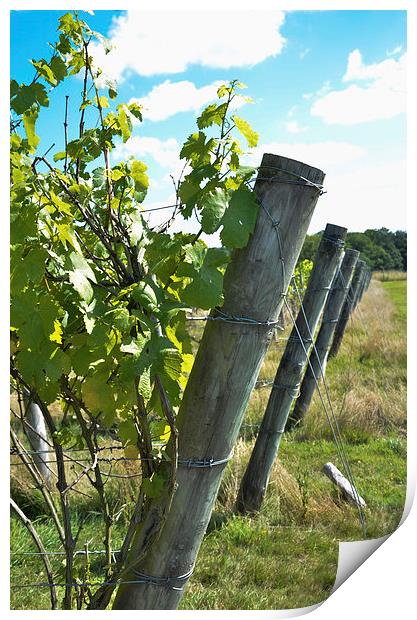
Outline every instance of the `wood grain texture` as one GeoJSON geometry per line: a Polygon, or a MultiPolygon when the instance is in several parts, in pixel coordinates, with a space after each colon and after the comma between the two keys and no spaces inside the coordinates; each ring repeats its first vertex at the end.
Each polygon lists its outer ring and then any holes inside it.
{"type": "MultiPolygon", "coordinates": [[[[236,316],[253,318],[258,321],[276,320],[283,304],[282,292],[286,292],[290,277],[297,261],[319,194],[316,187],[294,184],[294,174],[321,185],[324,179],[324,173],[301,162],[265,153],[255,189],[260,207],[255,228],[246,247],[235,252],[225,274],[223,312],[236,316]],[[280,223],[283,256],[287,266],[285,280],[280,267],[281,254],[277,238],[277,232],[270,218],[280,223]]],[[[208,321],[184,395],[177,421],[179,436],[179,459],[206,458],[222,459],[230,454],[236,440],[243,415],[273,333],[272,328],[259,325],[237,324],[220,321],[208,321]]],[[[140,566],[140,570],[148,575],[171,576],[186,574],[194,565],[201,542],[209,521],[225,465],[199,469],[179,467],[177,478],[177,486],[167,520],[155,545],[140,566]]],[[[181,590],[149,584],[134,584],[118,588],[114,609],[176,609],[182,595],[181,590]]],[[[137,548],[132,548],[131,559],[141,551],[137,548]]]]}
{"type": "Polygon", "coordinates": [[[268,484],[271,470],[276,457],[291,407],[301,382],[312,346],[311,335],[315,334],[331,285],[343,255],[343,243],[347,232],[346,228],[328,224],[321,239],[314,261],[314,265],[303,301],[304,310],[300,309],[293,329],[290,335],[276,374],[266,409],[252,453],[241,483],[236,504],[237,511],[241,513],[254,512],[260,509],[268,484]]]}

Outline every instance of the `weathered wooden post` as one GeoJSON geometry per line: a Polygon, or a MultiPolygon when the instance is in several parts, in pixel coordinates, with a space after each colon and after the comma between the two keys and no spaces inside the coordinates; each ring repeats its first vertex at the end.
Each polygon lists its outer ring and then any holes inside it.
{"type": "Polygon", "coordinates": [[[267,406],[253,450],[239,489],[236,505],[237,511],[241,513],[252,512],[259,510],[267,488],[270,472],[278,452],[280,442],[294,398],[298,392],[312,344],[312,338],[315,332],[334,277],[341,261],[347,229],[328,223],[321,239],[314,262],[313,268],[303,302],[278,368],[267,406]]]}
{"type": "MultiPolygon", "coordinates": [[[[185,391],[177,419],[179,464],[176,488],[170,509],[156,544],[152,545],[146,556],[131,573],[123,576],[123,580],[143,581],[118,587],[114,609],[176,609],[182,595],[182,589],[191,574],[202,539],[208,524],[225,465],[231,454],[248,400],[254,386],[276,322],[322,186],[325,173],[304,163],[265,153],[254,189],[260,206],[255,229],[246,247],[235,252],[225,274],[224,285],[224,304],[207,323],[185,391]]],[[[148,526],[145,518],[128,559],[133,562],[141,551],[142,535],[148,526]]]]}
{"type": "Polygon", "coordinates": [[[25,425],[26,433],[33,451],[33,460],[47,486],[50,487],[51,483],[51,470],[48,466],[48,453],[50,449],[47,439],[47,432],[44,418],[38,405],[31,401],[29,393],[25,390],[23,396],[25,407],[25,419],[28,425],[25,425]]]}
{"type": "Polygon", "coordinates": [[[338,353],[344,334],[349,318],[356,305],[361,278],[366,265],[364,261],[358,260],[351,284],[337,324],[328,357],[330,358],[334,356],[338,353]]]}
{"type": "Polygon", "coordinates": [[[359,287],[357,296],[356,297],[354,305],[354,310],[358,304],[361,300],[365,291],[366,282],[367,278],[368,270],[366,263],[365,262],[365,266],[361,276],[361,279],[359,287]]]}
{"type": "Polygon", "coordinates": [[[360,302],[366,290],[367,286],[368,277],[369,271],[369,267],[368,269],[367,265],[362,276],[362,280],[360,286],[358,296],[358,298],[355,305],[360,302]]]}
{"type": "Polygon", "coordinates": [[[308,365],[301,386],[299,396],[296,401],[294,408],[289,417],[285,430],[289,431],[301,423],[310,405],[316,385],[316,380],[324,379],[329,350],[339,317],[348,292],[359,255],[359,251],[347,248],[340,268],[333,282],[324,310],[321,326],[315,342],[315,346],[311,352],[308,365]]]}
{"type": "Polygon", "coordinates": [[[367,269],[369,270],[366,273],[365,288],[365,292],[367,291],[371,282],[372,277],[372,273],[371,269],[367,269]]]}

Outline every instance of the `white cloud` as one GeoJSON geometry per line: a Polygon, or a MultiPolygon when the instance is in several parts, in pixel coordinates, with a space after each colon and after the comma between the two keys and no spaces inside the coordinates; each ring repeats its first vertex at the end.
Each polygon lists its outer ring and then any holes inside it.
{"type": "Polygon", "coordinates": [[[320,117],[328,124],[352,125],[376,120],[392,118],[405,111],[406,100],[405,95],[405,75],[406,53],[397,60],[390,58],[380,62],[368,65],[364,64],[360,50],[355,50],[349,54],[346,73],[343,77],[343,82],[362,81],[366,84],[360,86],[353,84],[342,90],[332,90],[321,96],[315,101],[311,109],[311,115],[320,117]]]}
{"type": "Polygon", "coordinates": [[[128,70],[143,76],[149,76],[164,73],[177,73],[185,71],[192,64],[216,68],[246,67],[255,65],[269,57],[279,55],[286,41],[280,32],[284,19],[284,11],[253,11],[218,12],[214,11],[189,11],[185,14],[181,11],[166,11],[162,14],[156,11],[131,11],[113,20],[109,36],[113,49],[106,56],[101,45],[95,44],[92,49],[95,65],[102,68],[105,74],[119,81],[123,79],[123,74],[128,70]]]}
{"type": "Polygon", "coordinates": [[[405,161],[400,160],[392,163],[376,165],[363,165],[347,172],[341,171],[337,173],[328,172],[325,181],[325,187],[328,192],[320,197],[310,225],[310,232],[322,231],[328,221],[346,227],[351,231],[363,231],[369,228],[378,228],[384,226],[392,230],[406,229],[406,184],[405,174],[406,168],[405,161]]]}
{"type": "Polygon", "coordinates": [[[300,60],[303,60],[306,55],[311,51],[311,48],[307,48],[303,50],[299,53],[299,56],[300,60]]]}
{"type": "Polygon", "coordinates": [[[305,132],[307,129],[307,127],[300,126],[297,121],[290,121],[285,124],[286,130],[290,133],[297,134],[305,132]]]}
{"type": "Polygon", "coordinates": [[[296,142],[292,143],[265,143],[258,146],[249,158],[249,164],[260,166],[263,153],[274,153],[301,161],[323,170],[326,174],[324,184],[325,193],[319,198],[310,226],[310,233],[323,229],[328,222],[347,227],[351,231],[362,231],[368,228],[376,228],[384,226],[391,229],[405,229],[406,203],[405,161],[399,160],[389,163],[373,164],[369,159],[367,151],[361,146],[346,142],[324,141],[315,143],[296,142]]]}
{"type": "Polygon", "coordinates": [[[276,142],[260,144],[247,159],[254,165],[260,165],[263,153],[275,153],[287,157],[308,163],[323,170],[326,174],[330,171],[335,171],[365,156],[367,152],[361,147],[352,143],[332,141],[325,141],[314,143],[280,143],[276,142]]]}
{"type": "Polygon", "coordinates": [[[323,96],[328,92],[331,90],[330,81],[326,80],[323,84],[321,88],[316,92],[307,93],[303,94],[303,99],[304,99],[308,100],[314,97],[319,97],[323,96]]]}
{"type": "MultiPolygon", "coordinates": [[[[193,82],[187,81],[172,82],[167,80],[162,83],[157,85],[143,98],[132,98],[128,103],[137,102],[143,106],[143,117],[153,121],[157,121],[164,120],[180,112],[193,111],[199,110],[209,102],[217,99],[217,89],[224,82],[218,81],[211,84],[197,88],[193,82]]],[[[242,106],[245,102],[243,98],[234,98],[231,108],[236,109],[242,106]]]]}
{"type": "Polygon", "coordinates": [[[387,56],[393,56],[398,54],[402,52],[403,47],[402,45],[398,45],[391,50],[387,50],[387,56]]]}
{"type": "Polygon", "coordinates": [[[180,147],[176,139],[170,138],[164,141],[154,137],[136,136],[131,138],[125,143],[118,143],[112,153],[112,160],[117,161],[131,157],[141,158],[146,159],[150,157],[163,168],[167,168],[173,173],[177,171],[180,165],[179,153],[180,147]]]}
{"type": "MultiPolygon", "coordinates": [[[[332,141],[324,141],[316,143],[263,143],[245,158],[248,164],[259,166],[264,152],[275,153],[302,161],[321,169],[326,173],[325,184],[326,193],[321,196],[316,207],[310,227],[310,232],[316,232],[323,229],[328,221],[346,227],[352,231],[358,231],[385,226],[391,229],[405,229],[405,161],[398,161],[387,164],[374,165],[369,162],[365,149],[352,143],[332,141]]],[[[114,152],[117,156],[115,159],[131,155],[145,159],[155,161],[167,170],[167,174],[161,177],[157,186],[153,183],[148,197],[151,202],[145,202],[144,208],[148,209],[172,204],[176,201],[172,189],[172,183],[168,173],[178,174],[184,164],[179,158],[179,144],[173,137],[164,141],[151,137],[133,137],[125,144],[119,144],[114,152]]],[[[178,219],[175,223],[173,230],[180,231],[197,232],[200,226],[194,216],[189,220],[178,219]]],[[[148,213],[147,218],[152,226],[165,222],[171,213],[169,209],[148,213]]],[[[213,238],[203,237],[212,245],[219,244],[218,235],[213,238]]]]}

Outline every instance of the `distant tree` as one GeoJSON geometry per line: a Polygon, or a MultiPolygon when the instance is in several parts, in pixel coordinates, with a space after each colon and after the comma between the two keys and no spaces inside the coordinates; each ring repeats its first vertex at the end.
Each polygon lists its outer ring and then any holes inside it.
{"type": "Polygon", "coordinates": [[[303,261],[308,260],[312,261],[316,253],[322,234],[322,231],[313,235],[307,235],[304,242],[300,255],[299,260],[299,266],[303,261]]]}
{"type": "MultiPolygon", "coordinates": [[[[394,232],[384,227],[379,229],[368,229],[364,232],[348,232],[346,240],[346,247],[359,250],[361,254],[361,259],[365,261],[372,270],[407,270],[407,233],[404,231],[398,231],[394,232]]],[[[322,233],[318,233],[306,237],[300,256],[299,262],[306,260],[313,260],[322,233]]]]}
{"type": "Polygon", "coordinates": [[[402,268],[405,272],[407,269],[407,232],[398,230],[394,234],[394,238],[393,240],[396,247],[400,253],[402,258],[402,268]]]}

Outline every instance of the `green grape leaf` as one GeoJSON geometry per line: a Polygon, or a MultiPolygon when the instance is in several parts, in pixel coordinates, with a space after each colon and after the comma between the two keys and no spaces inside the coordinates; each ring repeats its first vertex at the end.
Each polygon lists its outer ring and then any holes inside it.
{"type": "Polygon", "coordinates": [[[154,335],[150,341],[148,354],[149,358],[148,366],[151,368],[151,373],[153,376],[157,374],[162,378],[167,377],[175,381],[181,374],[182,357],[180,352],[174,347],[172,342],[167,337],[154,335]]]}
{"type": "Polygon", "coordinates": [[[54,56],[50,62],[50,68],[52,72],[57,83],[61,82],[65,78],[67,74],[67,70],[66,63],[58,56],[54,56]]]}
{"type": "Polygon", "coordinates": [[[39,136],[36,135],[35,131],[35,127],[36,121],[38,117],[38,108],[33,107],[29,110],[23,114],[23,122],[29,146],[33,152],[35,150],[40,140],[39,136]]]}
{"type": "Polygon", "coordinates": [[[26,85],[21,85],[12,99],[11,104],[12,109],[19,115],[30,109],[34,103],[46,107],[50,104],[49,103],[45,87],[41,84],[36,82],[28,86],[26,85]]]}
{"type": "Polygon", "coordinates": [[[138,391],[147,402],[150,398],[152,393],[152,387],[150,375],[150,369],[145,369],[139,378],[138,385],[138,391]]]}
{"type": "Polygon", "coordinates": [[[249,147],[256,147],[258,143],[259,138],[259,134],[252,129],[249,123],[245,120],[235,115],[232,117],[236,126],[239,131],[245,138],[247,142],[249,147]]]}
{"type": "Polygon", "coordinates": [[[181,182],[179,189],[179,196],[182,202],[192,207],[196,204],[200,190],[200,184],[187,177],[181,182]]]}
{"type": "Polygon", "coordinates": [[[254,193],[242,184],[232,195],[228,206],[222,219],[223,228],[220,235],[222,242],[226,247],[235,248],[241,248],[245,247],[255,227],[259,206],[256,200],[254,193]]]}
{"type": "Polygon", "coordinates": [[[142,106],[135,102],[133,102],[127,106],[131,114],[140,121],[142,121],[142,106]]]}
{"type": "Polygon", "coordinates": [[[214,233],[219,227],[228,203],[228,196],[224,189],[218,188],[208,194],[204,194],[199,201],[199,207],[201,211],[201,227],[203,231],[208,234],[214,233]]]}
{"type": "Polygon", "coordinates": [[[55,162],[62,160],[64,160],[66,157],[66,153],[65,151],[61,151],[56,153],[53,158],[55,162]]]}
{"type": "Polygon", "coordinates": [[[55,342],[59,344],[62,344],[62,336],[63,332],[61,323],[57,320],[55,318],[54,323],[54,328],[53,332],[49,335],[49,339],[53,342],[55,342]]]}
{"type": "Polygon", "coordinates": [[[129,311],[125,308],[117,308],[106,314],[111,316],[113,320],[114,325],[119,331],[124,332],[128,331],[131,325],[129,311]]]}
{"type": "Polygon", "coordinates": [[[86,378],[81,387],[81,392],[84,403],[94,416],[103,413],[106,419],[107,424],[111,415],[115,415],[115,403],[113,390],[106,382],[107,378],[105,374],[98,373],[86,378]]]}
{"type": "Polygon", "coordinates": [[[53,86],[57,85],[57,81],[55,77],[53,72],[50,67],[44,59],[39,60],[41,61],[36,61],[32,60],[31,63],[37,70],[40,76],[42,76],[47,82],[53,86]]]}
{"type": "Polygon", "coordinates": [[[201,165],[210,164],[210,152],[216,146],[216,141],[212,138],[206,141],[206,136],[204,132],[200,131],[189,136],[187,140],[184,144],[180,152],[180,158],[190,160],[194,165],[196,164],[201,165]]]}
{"type": "Polygon", "coordinates": [[[142,161],[134,160],[131,164],[131,176],[135,183],[135,189],[140,192],[148,190],[149,182],[148,175],[146,174],[147,166],[142,161]]]}
{"type": "Polygon", "coordinates": [[[80,254],[73,251],[70,255],[70,259],[74,269],[80,272],[87,278],[96,284],[96,277],[94,272],[85,258],[80,254]]]}
{"type": "Polygon", "coordinates": [[[183,301],[193,307],[197,307],[208,310],[223,303],[223,275],[219,268],[225,266],[229,259],[229,254],[226,249],[216,248],[210,248],[206,250],[201,267],[197,269],[190,265],[179,271],[192,278],[192,281],[184,289],[182,295],[183,301]]]}
{"type": "Polygon", "coordinates": [[[202,129],[213,125],[214,124],[221,125],[223,121],[224,116],[227,109],[227,105],[228,104],[224,103],[219,105],[215,104],[211,104],[204,109],[202,113],[197,119],[197,125],[199,129],[202,129]]]}
{"type": "Polygon", "coordinates": [[[89,281],[82,271],[78,269],[69,272],[69,279],[75,289],[82,299],[88,303],[92,300],[94,293],[91,285],[89,281]]]}
{"type": "Polygon", "coordinates": [[[48,258],[48,255],[47,251],[40,247],[33,247],[30,251],[26,256],[24,262],[25,267],[29,278],[35,284],[40,282],[44,276],[45,272],[45,265],[48,258]]]}
{"type": "Polygon", "coordinates": [[[148,498],[156,499],[161,496],[164,487],[165,481],[164,477],[155,473],[154,473],[151,478],[143,478],[141,488],[148,498]]]}
{"type": "Polygon", "coordinates": [[[130,137],[132,129],[132,122],[128,113],[126,111],[127,107],[123,104],[117,106],[118,112],[118,117],[119,125],[121,130],[123,142],[126,142],[130,137]]]}
{"type": "Polygon", "coordinates": [[[77,252],[81,253],[81,249],[79,244],[71,227],[69,224],[62,224],[56,223],[56,227],[59,234],[59,239],[64,246],[66,250],[67,246],[68,242],[77,252]]]}
{"type": "Polygon", "coordinates": [[[151,285],[150,285],[145,282],[140,282],[133,289],[131,294],[133,299],[137,302],[144,308],[152,312],[157,308],[158,303],[156,295],[154,290],[151,285]]]}
{"type": "Polygon", "coordinates": [[[124,445],[132,444],[136,445],[138,438],[138,434],[135,422],[133,418],[129,417],[121,422],[119,426],[119,435],[121,440],[124,445]]]}

